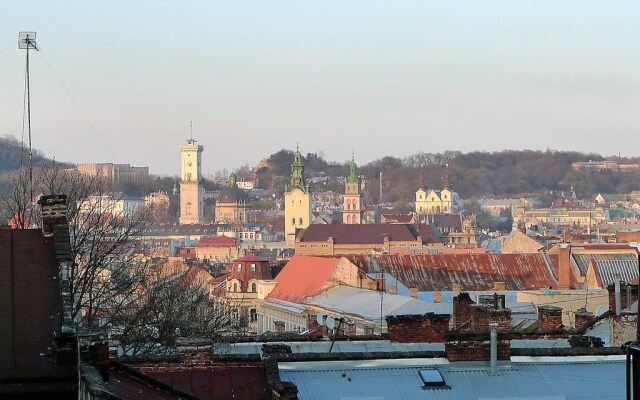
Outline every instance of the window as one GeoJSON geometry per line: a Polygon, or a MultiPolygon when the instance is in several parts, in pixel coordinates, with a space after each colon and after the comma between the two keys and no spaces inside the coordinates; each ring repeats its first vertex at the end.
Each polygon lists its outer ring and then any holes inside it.
{"type": "Polygon", "coordinates": [[[303,223],[303,222],[302,218],[299,218],[299,225],[302,225],[303,223]]]}
{"type": "Polygon", "coordinates": [[[424,369],[418,371],[419,376],[424,384],[423,389],[436,389],[450,388],[446,383],[443,377],[438,369],[434,368],[430,368],[424,369]]]}
{"type": "Polygon", "coordinates": [[[255,272],[256,270],[256,264],[254,263],[252,263],[250,267],[251,268],[251,272],[255,272]]]}
{"type": "Polygon", "coordinates": [[[255,309],[251,309],[250,312],[250,321],[252,322],[256,322],[257,320],[257,310],[255,309]]]}
{"type": "Polygon", "coordinates": [[[240,272],[242,271],[242,264],[237,264],[237,271],[240,272]]]}
{"type": "Polygon", "coordinates": [[[251,292],[255,292],[253,293],[257,292],[257,285],[254,281],[254,283],[252,283],[251,290],[251,292]]]}
{"type": "Polygon", "coordinates": [[[238,292],[238,287],[237,283],[234,283],[233,286],[233,292],[238,292]]]}
{"type": "Polygon", "coordinates": [[[291,224],[294,225],[295,225],[295,218],[296,217],[292,218],[291,224]]]}

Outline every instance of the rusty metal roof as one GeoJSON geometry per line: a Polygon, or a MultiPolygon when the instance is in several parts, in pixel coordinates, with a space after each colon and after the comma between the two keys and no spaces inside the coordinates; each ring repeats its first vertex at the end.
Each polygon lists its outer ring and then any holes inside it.
{"type": "Polygon", "coordinates": [[[451,290],[453,282],[461,285],[462,290],[489,290],[493,288],[495,282],[505,282],[505,290],[522,290],[546,288],[557,288],[558,284],[551,267],[542,253],[516,254],[471,253],[467,254],[402,255],[378,255],[372,258],[365,256],[351,258],[360,268],[367,272],[379,272],[383,271],[390,274],[407,287],[416,287],[420,291],[434,291],[451,290]]]}

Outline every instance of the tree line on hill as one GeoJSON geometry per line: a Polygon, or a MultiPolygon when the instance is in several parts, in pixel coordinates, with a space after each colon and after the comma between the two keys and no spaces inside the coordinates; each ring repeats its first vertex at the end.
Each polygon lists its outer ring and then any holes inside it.
{"type": "MultiPolygon", "coordinates": [[[[387,156],[359,166],[358,171],[365,179],[365,201],[369,203],[408,201],[414,201],[416,188],[422,185],[431,189],[441,189],[445,174],[454,190],[463,198],[489,196],[500,197],[523,196],[532,194],[565,192],[568,196],[573,190],[578,197],[589,197],[599,193],[627,193],[633,190],[640,190],[640,173],[613,171],[573,171],[572,162],[605,160],[602,155],[563,151],[504,150],[497,152],[475,152],[465,153],[454,151],[439,153],[418,153],[402,158],[387,156]],[[380,198],[380,184],[382,184],[382,198],[380,198]]],[[[282,190],[290,173],[290,167],[293,160],[293,152],[283,149],[264,160],[257,172],[258,187],[274,190],[282,190]]],[[[309,153],[303,157],[307,176],[345,177],[348,173],[348,163],[327,162],[321,154],[309,153]]],[[[616,158],[615,161],[622,163],[638,163],[638,158],[616,158]]],[[[343,191],[341,184],[333,184],[332,190],[343,191]]],[[[317,186],[316,190],[326,190],[317,186]]]]}

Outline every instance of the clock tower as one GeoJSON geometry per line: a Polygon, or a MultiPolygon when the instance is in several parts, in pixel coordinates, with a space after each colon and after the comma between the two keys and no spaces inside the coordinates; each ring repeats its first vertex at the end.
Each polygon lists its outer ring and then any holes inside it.
{"type": "Polygon", "coordinates": [[[179,220],[180,224],[198,224],[204,222],[203,207],[203,197],[204,191],[200,184],[202,179],[201,166],[201,154],[203,150],[203,146],[198,144],[194,139],[189,139],[186,143],[180,146],[181,158],[180,202],[180,216],[179,220]]]}

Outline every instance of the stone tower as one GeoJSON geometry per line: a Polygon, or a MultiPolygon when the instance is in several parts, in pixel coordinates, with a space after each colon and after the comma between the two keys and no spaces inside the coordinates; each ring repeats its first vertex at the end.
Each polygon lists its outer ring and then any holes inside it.
{"type": "Polygon", "coordinates": [[[345,193],[343,196],[343,224],[361,224],[363,220],[364,207],[361,178],[357,174],[357,166],[352,156],[352,160],[350,164],[350,172],[346,179],[345,186],[345,193]]]}
{"type": "Polygon", "coordinates": [[[285,233],[287,244],[291,246],[295,244],[295,235],[297,229],[304,229],[308,227],[312,219],[311,206],[311,195],[309,187],[304,178],[304,167],[301,154],[298,148],[294,154],[294,161],[291,167],[291,176],[290,181],[285,187],[285,233]]]}
{"type": "Polygon", "coordinates": [[[180,224],[198,224],[204,222],[203,207],[203,197],[204,191],[200,184],[202,179],[201,166],[201,154],[203,150],[203,146],[198,144],[194,139],[189,139],[187,142],[179,147],[181,155],[180,205],[180,216],[179,220],[180,224]]]}

